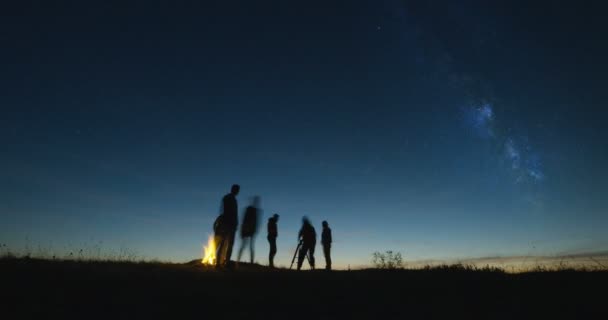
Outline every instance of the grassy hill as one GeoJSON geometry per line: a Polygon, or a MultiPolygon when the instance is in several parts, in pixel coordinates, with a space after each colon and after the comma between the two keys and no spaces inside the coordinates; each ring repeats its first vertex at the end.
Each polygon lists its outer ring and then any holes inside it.
{"type": "Polygon", "coordinates": [[[487,319],[577,319],[605,317],[605,289],[608,282],[608,271],[553,271],[510,274],[495,270],[472,270],[457,266],[417,270],[307,271],[272,270],[258,265],[243,264],[232,271],[214,270],[194,262],[183,264],[84,261],[63,261],[17,258],[0,259],[2,315],[2,319],[37,318],[127,318],[248,319],[416,319],[461,317],[487,319]]]}

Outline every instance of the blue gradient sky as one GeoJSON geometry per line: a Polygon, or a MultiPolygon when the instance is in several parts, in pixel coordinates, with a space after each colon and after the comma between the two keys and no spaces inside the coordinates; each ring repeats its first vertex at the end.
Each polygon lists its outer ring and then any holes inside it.
{"type": "MultiPolygon", "coordinates": [[[[537,7],[523,2],[433,1],[423,4],[399,1],[286,4],[244,2],[166,5],[143,3],[56,5],[25,1],[2,12],[0,123],[0,241],[18,250],[27,244],[47,246],[59,251],[99,244],[111,251],[125,246],[145,257],[182,261],[198,257],[219,209],[219,201],[233,183],[240,183],[239,207],[244,208],[252,195],[261,195],[265,221],[274,212],[280,213],[278,263],[288,264],[294,249],[301,216],[308,215],[320,232],[320,221],[327,219],[333,229],[336,266],[367,264],[374,250],[401,250],[406,260],[554,254],[607,250],[608,147],[606,133],[606,23],[592,6],[570,7],[554,2],[537,7]]],[[[267,243],[264,235],[257,240],[258,261],[266,263],[267,243]]]]}

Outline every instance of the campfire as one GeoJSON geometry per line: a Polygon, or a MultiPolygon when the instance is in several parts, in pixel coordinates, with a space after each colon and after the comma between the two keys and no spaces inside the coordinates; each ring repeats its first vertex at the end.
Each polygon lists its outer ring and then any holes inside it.
{"type": "Polygon", "coordinates": [[[213,236],[209,236],[208,242],[206,246],[203,246],[203,256],[201,262],[205,265],[215,265],[216,261],[216,247],[215,243],[214,238],[213,236]]]}

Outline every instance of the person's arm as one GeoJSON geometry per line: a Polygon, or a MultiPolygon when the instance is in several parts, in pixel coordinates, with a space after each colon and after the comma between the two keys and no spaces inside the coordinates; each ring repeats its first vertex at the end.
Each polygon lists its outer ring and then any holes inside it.
{"type": "Polygon", "coordinates": [[[219,211],[220,215],[224,213],[224,212],[226,197],[224,196],[221,201],[220,204],[220,206],[219,211]]]}

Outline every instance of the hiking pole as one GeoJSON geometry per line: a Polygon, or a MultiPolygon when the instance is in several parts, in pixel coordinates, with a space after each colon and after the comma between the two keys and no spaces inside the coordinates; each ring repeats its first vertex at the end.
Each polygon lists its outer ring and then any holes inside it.
{"type": "Polygon", "coordinates": [[[293,265],[300,248],[302,244],[302,240],[300,240],[297,246],[292,259],[291,264],[289,269],[292,269],[293,265]]]}

